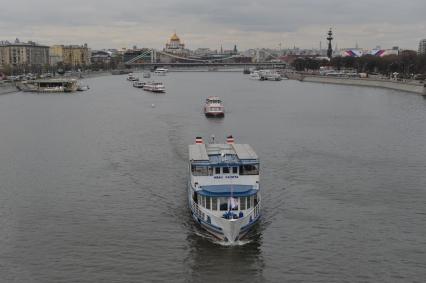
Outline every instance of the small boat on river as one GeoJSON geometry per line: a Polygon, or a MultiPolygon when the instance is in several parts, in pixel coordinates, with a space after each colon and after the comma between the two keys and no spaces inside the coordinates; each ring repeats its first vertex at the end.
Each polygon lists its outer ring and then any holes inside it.
{"type": "Polygon", "coordinates": [[[139,78],[134,76],[133,73],[129,73],[131,74],[128,74],[127,80],[130,81],[139,81],[139,78]]]}
{"type": "Polygon", "coordinates": [[[133,83],[133,87],[138,88],[142,88],[144,87],[146,83],[144,82],[136,81],[133,83]]]}
{"type": "Polygon", "coordinates": [[[165,91],[165,87],[163,83],[161,82],[148,82],[143,86],[143,90],[148,91],[154,92],[157,93],[164,93],[165,91]]]}
{"type": "Polygon", "coordinates": [[[215,96],[212,96],[207,98],[204,107],[204,113],[206,117],[224,117],[225,112],[224,110],[224,106],[222,102],[219,97],[215,96]]]}

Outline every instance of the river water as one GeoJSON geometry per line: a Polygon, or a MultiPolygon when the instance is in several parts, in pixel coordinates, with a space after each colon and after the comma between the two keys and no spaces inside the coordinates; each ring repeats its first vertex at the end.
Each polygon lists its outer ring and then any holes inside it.
{"type": "Polygon", "coordinates": [[[124,76],[109,76],[87,79],[90,91],[73,94],[43,94],[17,93],[0,96],[0,282],[264,282],[423,282],[426,275],[426,101],[421,96],[380,89],[303,83],[296,81],[267,82],[253,81],[240,73],[210,72],[172,73],[160,78],[166,85],[167,94],[152,94],[133,88],[124,76]],[[209,238],[195,226],[188,212],[186,196],[187,164],[187,147],[198,134],[207,139],[213,133],[219,141],[231,133],[238,142],[251,144],[261,158],[261,183],[263,202],[263,219],[251,236],[237,246],[225,246],[209,238]],[[206,119],[202,113],[203,100],[210,95],[220,95],[225,102],[226,114],[224,119],[206,119]]]}

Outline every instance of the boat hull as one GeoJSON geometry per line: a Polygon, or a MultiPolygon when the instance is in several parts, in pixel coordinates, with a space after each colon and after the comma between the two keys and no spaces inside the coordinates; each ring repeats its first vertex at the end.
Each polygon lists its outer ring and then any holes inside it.
{"type": "Polygon", "coordinates": [[[239,221],[237,220],[234,221],[224,220],[229,222],[227,226],[220,227],[215,225],[210,224],[203,220],[191,209],[191,215],[196,224],[197,224],[204,230],[216,238],[220,240],[225,242],[234,243],[239,240],[242,240],[254,226],[258,223],[260,219],[260,215],[256,218],[250,223],[246,225],[242,225],[242,220],[239,221]]]}
{"type": "Polygon", "coordinates": [[[205,116],[207,117],[216,118],[221,118],[225,116],[224,112],[205,112],[205,116]]]}

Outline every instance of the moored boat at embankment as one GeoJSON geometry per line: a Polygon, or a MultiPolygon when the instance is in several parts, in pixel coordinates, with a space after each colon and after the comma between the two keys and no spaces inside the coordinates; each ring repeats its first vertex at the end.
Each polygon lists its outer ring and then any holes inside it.
{"type": "Polygon", "coordinates": [[[142,88],[144,87],[146,83],[144,82],[136,81],[133,83],[133,87],[138,88],[142,88]]]}
{"type": "Polygon", "coordinates": [[[27,92],[49,93],[72,92],[76,92],[78,88],[77,79],[48,79],[46,80],[39,80],[25,81],[17,84],[17,88],[22,91],[27,92]]]}
{"type": "Polygon", "coordinates": [[[244,237],[259,220],[261,203],[259,181],[259,158],[248,144],[235,144],[233,137],[229,136],[226,144],[204,143],[202,137],[197,137],[195,144],[189,145],[189,167],[188,200],[192,218],[204,229],[219,239],[232,244],[244,237]]]}

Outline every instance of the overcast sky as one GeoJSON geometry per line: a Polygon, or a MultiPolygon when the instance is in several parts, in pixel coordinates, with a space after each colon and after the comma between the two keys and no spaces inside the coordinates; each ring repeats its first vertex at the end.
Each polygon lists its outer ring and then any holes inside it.
{"type": "Polygon", "coordinates": [[[390,48],[395,45],[404,48],[417,49],[419,40],[426,37],[426,0],[420,0],[367,0],[338,1],[334,0],[218,0],[211,1],[199,0],[158,0],[154,1],[136,0],[14,0],[0,5],[0,40],[13,40],[17,37],[24,41],[31,40],[44,44],[77,44],[88,43],[91,48],[119,48],[132,46],[162,48],[175,30],[188,48],[207,47],[218,50],[222,44],[225,49],[232,48],[235,43],[241,49],[264,47],[273,48],[297,46],[303,48],[318,48],[320,40],[325,47],[325,35],[329,27],[333,27],[338,47],[354,47],[357,42],[360,47],[373,48],[379,45],[383,48],[390,48]]]}

